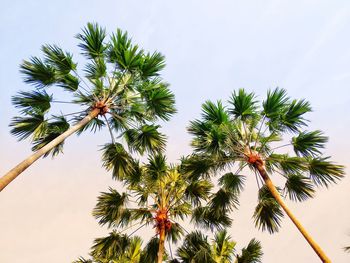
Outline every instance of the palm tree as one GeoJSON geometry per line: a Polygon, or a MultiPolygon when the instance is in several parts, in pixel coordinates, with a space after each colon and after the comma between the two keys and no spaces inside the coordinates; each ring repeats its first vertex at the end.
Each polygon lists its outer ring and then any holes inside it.
{"type": "MultiPolygon", "coordinates": [[[[115,141],[114,131],[120,136],[126,137],[131,148],[140,152],[147,150],[159,150],[163,148],[165,139],[157,130],[158,126],[153,123],[159,119],[168,120],[175,111],[174,104],[174,95],[169,91],[168,86],[159,76],[160,71],[164,68],[165,64],[164,56],[157,52],[151,53],[146,52],[132,43],[126,32],[119,30],[108,39],[105,29],[95,24],[89,23],[76,38],[80,41],[78,45],[87,61],[83,69],[84,77],[78,74],[77,64],[73,60],[72,54],[64,51],[57,45],[42,45],[43,59],[34,56],[21,64],[21,72],[24,76],[24,82],[33,85],[33,91],[22,91],[12,98],[13,105],[20,109],[20,116],[13,118],[11,125],[11,133],[21,140],[29,138],[32,144],[34,153],[0,178],[0,192],[21,173],[42,156],[55,155],[61,152],[65,139],[74,133],[80,133],[90,129],[93,133],[107,126],[114,143],[115,141]],[[57,86],[53,91],[62,94],[59,89],[69,93],[70,99],[63,101],[55,99],[48,91],[51,86],[57,86]],[[54,104],[72,104],[66,110],[74,111],[69,113],[57,113],[57,107],[50,107],[54,104]]],[[[122,151],[123,146],[119,143],[115,143],[115,147],[122,151]]],[[[65,110],[59,107],[59,112],[65,110]]]]}
{"type": "Polygon", "coordinates": [[[187,235],[184,240],[183,245],[177,249],[177,254],[180,259],[172,262],[194,263],[198,262],[215,263],[228,263],[232,262],[241,263],[257,263],[261,262],[262,255],[263,255],[261,246],[259,241],[252,239],[249,243],[247,247],[243,248],[241,254],[235,254],[235,250],[236,242],[232,241],[231,237],[228,235],[226,230],[223,230],[216,233],[211,243],[208,242],[208,238],[199,231],[195,231],[187,235]],[[233,261],[234,257],[236,261],[233,261]]]}
{"type": "Polygon", "coordinates": [[[243,89],[233,93],[227,108],[219,101],[215,103],[208,101],[202,105],[202,118],[191,122],[188,130],[194,136],[192,143],[196,154],[188,158],[183,165],[194,174],[210,174],[229,168],[238,163],[238,171],[227,173],[220,178],[219,183],[225,189],[230,189],[231,185],[239,183],[243,185],[245,176],[241,175],[246,167],[255,174],[257,182],[260,188],[259,195],[259,202],[254,214],[256,225],[263,230],[267,230],[272,233],[278,230],[283,213],[281,207],[293,222],[323,262],[330,262],[330,260],[301,224],[285,203],[282,197],[288,196],[292,201],[303,201],[313,196],[315,191],[314,185],[327,187],[332,183],[336,183],[344,174],[344,167],[331,162],[328,157],[324,157],[321,151],[324,147],[327,139],[320,130],[307,131],[307,121],[303,115],[311,111],[310,104],[304,100],[291,100],[287,95],[285,90],[278,88],[267,93],[267,97],[259,108],[255,93],[248,93],[243,89]],[[283,188],[276,187],[272,181],[269,175],[281,175],[286,180],[283,188]],[[283,144],[283,134],[292,139],[283,144]],[[285,147],[290,147],[286,153],[280,153],[285,147]],[[294,155],[290,153],[294,151],[294,155]]]}
{"type": "MultiPolygon", "coordinates": [[[[215,214],[219,211],[212,208],[221,197],[219,192],[212,193],[212,184],[206,179],[199,181],[182,172],[181,166],[167,165],[165,156],[160,154],[149,157],[148,163],[144,165],[132,160],[121,169],[120,162],[114,159],[115,154],[107,149],[104,153],[104,166],[109,169],[113,169],[113,176],[122,180],[127,188],[126,192],[120,193],[111,187],[108,192],[104,192],[99,196],[93,215],[99,220],[99,224],[106,225],[110,228],[120,229],[119,234],[137,226],[136,230],[132,232],[129,237],[144,226],[153,225],[156,231],[156,236],[148,244],[146,251],[144,262],[162,262],[166,254],[165,245],[166,240],[176,243],[186,230],[180,225],[179,220],[184,221],[190,214],[195,223],[204,225],[213,229],[218,229],[230,225],[231,221],[226,214],[229,210],[220,206],[220,215],[215,214]],[[125,169],[126,165],[131,169],[125,169]],[[148,252],[153,251],[157,253],[148,252]]],[[[106,256],[106,249],[110,247],[105,241],[93,248],[93,255],[100,257],[106,256]]],[[[222,203],[233,202],[231,199],[222,203]]]]}

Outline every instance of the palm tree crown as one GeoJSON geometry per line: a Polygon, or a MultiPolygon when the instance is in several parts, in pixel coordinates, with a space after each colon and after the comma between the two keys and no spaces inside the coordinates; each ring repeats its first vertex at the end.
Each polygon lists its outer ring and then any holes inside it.
{"type": "Polygon", "coordinates": [[[321,131],[307,131],[307,121],[303,115],[311,111],[310,104],[304,100],[291,100],[287,95],[285,90],[278,88],[268,92],[265,100],[259,105],[254,93],[249,93],[242,89],[233,93],[226,108],[220,100],[216,103],[208,101],[203,104],[201,119],[191,121],[188,131],[194,136],[192,143],[196,154],[184,160],[184,166],[196,176],[205,175],[232,167],[233,164],[238,164],[238,171],[227,173],[218,180],[225,190],[234,187],[240,190],[244,184],[244,172],[247,167],[255,176],[260,189],[259,194],[259,202],[254,214],[256,226],[271,233],[278,231],[283,213],[280,206],[291,216],[279,195],[287,196],[294,201],[302,201],[314,196],[315,186],[328,186],[332,183],[336,183],[344,174],[344,167],[331,162],[329,157],[324,157],[321,152],[328,140],[321,131]],[[267,174],[280,175],[286,180],[284,186],[275,188],[267,174]],[[291,138],[288,142],[283,144],[284,140],[283,135],[291,138]],[[291,151],[281,152],[288,145],[291,151]]]}
{"type": "MultiPolygon", "coordinates": [[[[95,132],[107,126],[114,143],[116,135],[124,137],[130,148],[139,152],[160,150],[164,147],[165,139],[157,130],[158,126],[153,123],[158,120],[168,120],[175,111],[174,102],[174,96],[168,88],[168,84],[163,81],[159,75],[165,64],[164,56],[158,52],[148,53],[133,44],[127,33],[119,30],[108,38],[105,29],[93,23],[88,23],[81,33],[76,36],[79,41],[79,47],[87,62],[83,69],[83,77],[78,72],[77,63],[73,61],[73,55],[63,50],[58,45],[42,45],[43,58],[33,57],[23,62],[21,66],[21,72],[24,76],[24,82],[33,85],[33,91],[22,91],[12,98],[13,105],[20,109],[20,116],[14,117],[11,123],[11,133],[21,140],[29,138],[32,144],[32,151],[38,151],[44,149],[41,155],[35,156],[36,160],[42,156],[55,155],[62,151],[64,139],[75,131],[79,134],[87,130],[95,132]],[[69,94],[70,98],[63,101],[58,100],[49,90],[54,86],[62,89],[69,94]],[[56,108],[51,105],[56,103],[72,104],[76,108],[74,112],[71,107],[66,107],[73,112],[64,112],[64,108],[60,108],[60,114],[55,113],[56,108]],[[56,143],[45,146],[59,137],[56,143]]],[[[32,163],[17,168],[16,173],[20,173],[32,163]]],[[[1,191],[9,182],[1,186],[1,191]]],[[[121,143],[116,146],[122,148],[121,143]]],[[[55,88],[52,92],[57,93],[55,88]]]]}
{"type": "MultiPolygon", "coordinates": [[[[183,172],[181,166],[167,165],[165,156],[161,154],[157,154],[149,158],[148,164],[142,165],[132,159],[128,159],[124,162],[120,162],[120,157],[116,160],[111,156],[118,156],[119,153],[106,151],[104,154],[105,162],[104,164],[106,168],[114,167],[114,174],[118,174],[117,178],[124,181],[127,191],[120,194],[117,190],[110,188],[108,192],[104,192],[98,197],[98,201],[92,214],[98,219],[100,224],[117,229],[119,228],[123,232],[134,227],[139,226],[131,235],[136,231],[145,226],[152,225],[156,232],[156,237],[150,241],[158,243],[157,262],[161,262],[166,253],[164,245],[165,240],[176,242],[184,233],[185,229],[180,225],[179,221],[182,221],[191,215],[193,221],[199,224],[207,226],[207,228],[218,229],[231,224],[227,214],[228,210],[222,209],[220,216],[216,216],[211,208],[219,194],[211,191],[213,186],[208,180],[197,181],[183,172]],[[124,168],[129,167],[128,169],[121,169],[120,163],[124,164],[124,168]],[[227,220],[220,220],[223,218],[227,220]]],[[[94,255],[100,257],[105,257],[105,249],[101,249],[102,253],[96,253],[101,246],[95,246],[93,250],[94,255]]]]}

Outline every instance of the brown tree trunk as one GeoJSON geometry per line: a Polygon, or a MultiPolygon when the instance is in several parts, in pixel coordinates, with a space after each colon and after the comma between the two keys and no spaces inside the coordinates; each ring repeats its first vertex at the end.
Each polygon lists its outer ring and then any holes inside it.
{"type": "Polygon", "coordinates": [[[258,170],[266,185],[273,196],[285,212],[307,241],[319,257],[321,261],[326,263],[330,263],[331,261],[326,255],[321,248],[313,239],[299,221],[294,215],[284,202],[282,198],[271,180],[267,173],[264,165],[262,164],[256,164],[255,166],[258,170]]]}
{"type": "Polygon", "coordinates": [[[157,257],[157,263],[162,263],[163,261],[164,250],[165,236],[165,227],[164,223],[163,223],[159,230],[159,245],[157,257]]]}
{"type": "Polygon", "coordinates": [[[0,178],[0,192],[12,181],[38,159],[46,153],[62,142],[68,137],[87,124],[99,114],[100,110],[96,108],[90,112],[87,116],[78,123],[70,128],[43,147],[35,152],[27,158],[21,162],[8,172],[0,178]]]}

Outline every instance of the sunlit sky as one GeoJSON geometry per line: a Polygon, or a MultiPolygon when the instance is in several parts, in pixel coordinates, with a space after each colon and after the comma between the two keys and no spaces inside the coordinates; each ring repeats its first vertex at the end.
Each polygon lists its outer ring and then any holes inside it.
{"type": "MultiPolygon", "coordinates": [[[[162,75],[175,94],[178,113],[167,123],[163,124],[163,130],[169,137],[167,152],[169,161],[176,162],[180,156],[191,153],[190,136],[185,132],[189,121],[200,116],[200,105],[206,100],[227,99],[234,90],[242,87],[257,94],[259,98],[263,98],[267,90],[278,86],[287,89],[290,97],[305,98],[311,102],[314,111],[307,117],[311,121],[309,129],[322,129],[330,139],[325,153],[339,163],[349,166],[349,146],[348,131],[350,127],[349,109],[350,61],[350,1],[300,1],[189,1],[66,1],[14,1],[2,0],[0,11],[0,56],[1,60],[0,81],[1,94],[0,101],[0,175],[6,172],[30,153],[29,142],[18,142],[9,133],[8,123],[16,113],[10,99],[17,91],[29,89],[22,81],[18,66],[22,60],[39,54],[40,46],[45,43],[56,43],[73,52],[75,57],[79,58],[75,35],[90,21],[96,21],[110,32],[118,28],[128,31],[133,40],[146,50],[162,52],[166,57],[167,65],[162,75]]],[[[74,136],[66,141],[64,154],[53,160],[49,158],[40,160],[26,171],[0,194],[0,263],[55,263],[70,262],[82,255],[86,256],[94,238],[105,235],[109,230],[100,227],[91,215],[98,193],[117,183],[101,167],[99,147],[109,140],[107,130],[96,135],[87,133],[79,137],[74,136]]],[[[350,180],[347,176],[338,185],[318,191],[315,199],[299,204],[287,202],[301,221],[333,261],[337,263],[350,262],[350,256],[341,249],[346,245],[350,245],[350,180]]],[[[252,216],[257,196],[256,180],[251,176],[241,197],[241,207],[231,215],[235,220],[229,232],[240,248],[246,245],[253,236],[262,242],[264,253],[263,262],[319,262],[318,258],[288,219],[284,218],[282,230],[277,234],[262,233],[254,228],[252,216]]]]}

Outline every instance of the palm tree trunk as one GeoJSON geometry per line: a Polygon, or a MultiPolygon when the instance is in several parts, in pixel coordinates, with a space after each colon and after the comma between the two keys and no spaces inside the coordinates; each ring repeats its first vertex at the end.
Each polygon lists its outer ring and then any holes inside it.
{"type": "Polygon", "coordinates": [[[101,109],[96,108],[90,112],[86,117],[63,133],[57,137],[49,143],[34,153],[17,165],[12,169],[0,178],[0,192],[12,181],[38,159],[46,153],[62,142],[68,137],[84,126],[88,123],[98,115],[101,109]]]}
{"type": "Polygon", "coordinates": [[[271,180],[267,173],[264,165],[262,164],[256,164],[255,166],[259,172],[269,190],[275,199],[283,209],[288,216],[304,237],[322,261],[326,263],[330,263],[331,261],[326,255],[319,245],[316,243],[299,221],[294,215],[284,202],[272,181],[271,180]]]}
{"type": "Polygon", "coordinates": [[[163,261],[164,250],[165,236],[165,227],[164,223],[163,223],[159,230],[159,245],[157,257],[157,263],[162,263],[163,261]]]}

